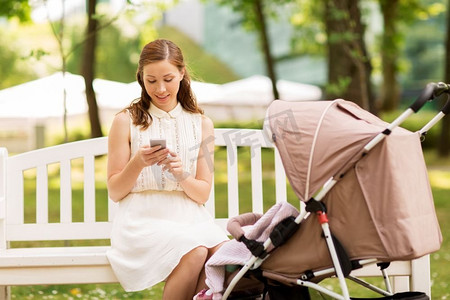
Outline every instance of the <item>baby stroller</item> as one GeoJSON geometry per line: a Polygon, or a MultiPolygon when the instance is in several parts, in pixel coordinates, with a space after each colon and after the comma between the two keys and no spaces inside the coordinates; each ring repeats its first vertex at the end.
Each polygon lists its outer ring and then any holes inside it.
{"type": "MultiPolygon", "coordinates": [[[[442,237],[437,219],[420,141],[427,131],[450,111],[450,99],[436,116],[418,132],[411,132],[399,126],[404,120],[417,111],[427,102],[445,94],[450,95],[450,85],[429,83],[418,98],[406,111],[390,124],[386,123],[353,103],[344,100],[299,102],[274,101],[268,109],[265,127],[280,153],[288,179],[297,197],[306,205],[300,213],[291,213],[272,228],[264,239],[251,237],[244,230],[244,226],[257,224],[266,215],[245,214],[229,220],[228,229],[235,239],[221,248],[210,260],[212,266],[217,253],[221,261],[219,252],[232,242],[246,246],[251,253],[251,257],[230,275],[222,299],[227,299],[241,280],[256,280],[264,283],[269,299],[309,299],[308,289],[314,289],[335,299],[350,299],[345,277],[381,294],[382,299],[429,299],[425,294],[416,292],[392,294],[388,278],[385,280],[386,291],[352,276],[351,271],[372,264],[378,264],[383,274],[390,262],[398,260],[411,260],[433,252],[440,248],[442,237]],[[319,285],[322,280],[330,277],[338,277],[342,295],[319,285]]],[[[209,265],[206,269],[209,281],[211,273],[209,265]]]]}

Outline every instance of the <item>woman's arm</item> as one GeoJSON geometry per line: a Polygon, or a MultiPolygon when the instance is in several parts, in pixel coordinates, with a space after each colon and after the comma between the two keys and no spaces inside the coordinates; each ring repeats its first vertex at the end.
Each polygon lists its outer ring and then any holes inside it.
{"type": "Polygon", "coordinates": [[[208,199],[210,194],[212,183],[214,168],[214,126],[212,120],[205,116],[202,116],[202,140],[198,155],[196,176],[195,177],[191,174],[185,174],[180,160],[174,152],[170,152],[172,159],[168,158],[167,160],[160,163],[165,165],[164,168],[171,172],[178,181],[187,195],[194,201],[200,204],[204,204],[208,199]]]}
{"type": "Polygon", "coordinates": [[[147,166],[154,164],[164,159],[168,155],[168,150],[163,149],[159,151],[161,146],[151,147],[148,145],[142,147],[134,156],[130,158],[131,154],[130,141],[130,128],[129,124],[130,120],[127,112],[121,112],[114,119],[108,137],[108,151],[107,174],[107,184],[109,197],[116,202],[124,198],[132,189],[142,169],[147,166]]]}

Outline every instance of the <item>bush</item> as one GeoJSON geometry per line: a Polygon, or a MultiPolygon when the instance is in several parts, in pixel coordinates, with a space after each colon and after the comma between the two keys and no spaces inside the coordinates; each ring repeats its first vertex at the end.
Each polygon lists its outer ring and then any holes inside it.
{"type": "MultiPolygon", "coordinates": [[[[411,116],[403,122],[400,126],[404,128],[413,132],[419,131],[422,128],[436,115],[436,111],[425,110],[411,116]]],[[[440,133],[441,127],[441,122],[439,122],[428,131],[422,143],[422,147],[425,149],[437,148],[439,140],[440,133]]],[[[380,118],[387,122],[391,122],[400,115],[404,111],[394,111],[396,112],[382,113],[380,116],[380,118]]]]}

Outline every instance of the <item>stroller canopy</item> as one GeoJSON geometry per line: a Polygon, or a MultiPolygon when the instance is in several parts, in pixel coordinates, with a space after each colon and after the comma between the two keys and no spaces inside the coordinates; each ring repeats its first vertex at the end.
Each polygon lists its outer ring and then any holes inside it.
{"type": "MultiPolygon", "coordinates": [[[[366,155],[362,155],[364,146],[378,134],[386,129],[388,124],[351,102],[339,99],[332,101],[314,101],[296,102],[274,101],[268,108],[265,128],[277,146],[289,181],[295,193],[301,201],[307,201],[333,176],[340,181],[323,199],[327,207],[332,232],[340,240],[351,259],[377,258],[382,261],[405,260],[419,257],[439,249],[442,239],[436,216],[419,134],[399,127],[377,145],[366,155]]],[[[271,257],[264,263],[264,267],[277,272],[294,274],[300,271],[297,266],[303,266],[302,270],[319,267],[326,267],[331,264],[318,225],[308,220],[288,243],[276,250],[285,253],[271,257]],[[324,247],[324,256],[318,255],[320,247],[324,247]],[[302,255],[297,255],[301,244],[302,255]],[[285,256],[293,259],[276,259],[285,256]]]]}
{"type": "MultiPolygon", "coordinates": [[[[314,101],[296,102],[274,101],[269,108],[268,113],[271,135],[281,154],[287,175],[297,196],[303,201],[307,201],[330,177],[336,174],[347,164],[359,159],[357,155],[368,141],[386,128],[388,124],[351,102],[339,99],[334,101],[314,101]]],[[[399,130],[394,133],[404,134],[403,130],[399,130]]]]}

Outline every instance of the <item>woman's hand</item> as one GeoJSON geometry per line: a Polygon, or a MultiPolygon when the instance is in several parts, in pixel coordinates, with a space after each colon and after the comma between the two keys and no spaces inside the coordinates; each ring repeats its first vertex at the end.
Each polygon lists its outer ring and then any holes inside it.
{"type": "Polygon", "coordinates": [[[156,164],[160,164],[161,161],[165,160],[169,153],[170,153],[168,149],[161,149],[161,146],[159,145],[152,147],[148,145],[144,145],[146,146],[141,147],[136,154],[135,158],[142,168],[156,164]]]}
{"type": "Polygon", "coordinates": [[[169,151],[169,155],[163,160],[159,162],[158,161],[158,165],[162,165],[163,171],[167,171],[173,175],[176,181],[180,182],[187,178],[190,175],[186,172],[184,172],[182,162],[179,156],[175,152],[169,151]]]}

